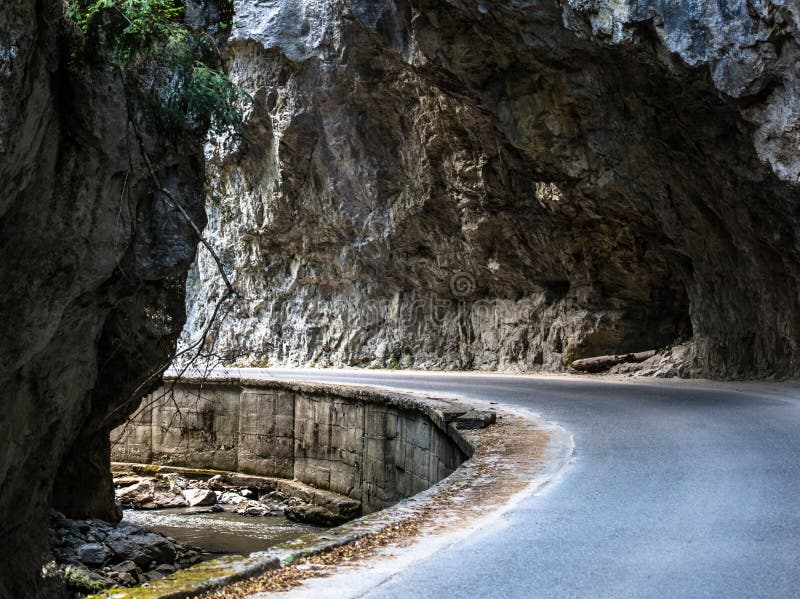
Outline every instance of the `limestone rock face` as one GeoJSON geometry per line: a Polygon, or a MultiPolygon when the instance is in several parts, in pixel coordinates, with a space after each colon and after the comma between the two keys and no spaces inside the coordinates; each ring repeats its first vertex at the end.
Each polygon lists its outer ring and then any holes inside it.
{"type": "MultiPolygon", "coordinates": [[[[57,42],[62,26],[61,3],[18,0],[5,4],[0,12],[0,253],[0,387],[3,391],[3,409],[0,423],[0,597],[25,597],[37,594],[36,578],[47,543],[47,520],[51,502],[68,516],[117,519],[110,473],[108,432],[135,408],[140,395],[149,391],[148,376],[161,373],[171,356],[184,319],[184,274],[193,259],[197,240],[183,218],[157,192],[127,125],[126,106],[121,83],[105,70],[69,75],[67,47],[57,42]]],[[[204,224],[202,146],[196,136],[187,134],[169,142],[145,133],[145,142],[163,184],[204,224]]]]}
{"type": "MultiPolygon", "coordinates": [[[[250,139],[231,151],[220,142],[207,146],[216,191],[209,206],[210,232],[243,296],[234,314],[208,336],[216,351],[250,364],[335,364],[494,369],[561,369],[578,357],[648,350],[680,342],[682,365],[675,372],[726,377],[800,372],[798,137],[798,13],[794,3],[777,1],[670,2],[666,0],[394,1],[240,0],[227,58],[234,78],[254,94],[250,139]]],[[[201,253],[188,282],[189,310],[185,339],[197,339],[223,289],[211,261],[201,253]]]]}

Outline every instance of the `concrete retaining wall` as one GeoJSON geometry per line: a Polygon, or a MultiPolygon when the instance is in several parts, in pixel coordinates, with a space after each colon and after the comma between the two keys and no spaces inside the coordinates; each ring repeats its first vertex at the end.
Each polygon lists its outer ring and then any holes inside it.
{"type": "Polygon", "coordinates": [[[404,396],[352,388],[276,382],[218,380],[174,383],[144,400],[144,407],[131,423],[112,432],[112,460],[225,470],[296,479],[313,486],[337,492],[360,501],[366,514],[424,490],[449,475],[471,454],[471,448],[451,422],[464,413],[446,413],[404,396]]]}

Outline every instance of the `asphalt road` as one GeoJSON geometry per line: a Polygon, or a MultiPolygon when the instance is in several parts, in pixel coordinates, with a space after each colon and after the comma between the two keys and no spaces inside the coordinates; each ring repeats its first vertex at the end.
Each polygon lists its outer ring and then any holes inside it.
{"type": "Polygon", "coordinates": [[[606,597],[667,598],[800,597],[800,387],[788,385],[739,385],[677,382],[619,383],[577,379],[347,370],[241,370],[242,375],[377,385],[404,390],[453,395],[530,408],[574,434],[575,460],[561,481],[546,494],[527,498],[504,516],[508,525],[477,535],[392,575],[364,596],[381,598],[448,597],[606,597]]]}

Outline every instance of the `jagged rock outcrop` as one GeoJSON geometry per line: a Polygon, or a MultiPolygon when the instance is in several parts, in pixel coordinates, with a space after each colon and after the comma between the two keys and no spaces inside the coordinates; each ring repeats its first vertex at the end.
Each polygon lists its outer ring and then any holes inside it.
{"type": "MultiPolygon", "coordinates": [[[[150,390],[147,378],[167,365],[184,320],[184,273],[194,258],[197,239],[181,215],[157,192],[127,125],[126,105],[121,82],[104,69],[69,72],[69,50],[63,43],[62,3],[19,0],[5,4],[0,14],[0,270],[0,383],[3,395],[0,444],[0,597],[25,597],[37,595],[37,574],[47,547],[47,522],[51,503],[70,517],[98,516],[112,521],[118,518],[108,466],[110,450],[107,433],[137,407],[136,398],[150,390]]],[[[203,225],[203,162],[200,138],[188,131],[170,141],[149,136],[144,142],[157,168],[161,181],[203,225]]]]}
{"type": "MultiPolygon", "coordinates": [[[[677,3],[664,0],[390,1],[241,0],[228,53],[233,76],[254,94],[253,136],[232,153],[210,144],[216,190],[210,210],[210,231],[244,297],[232,317],[210,337],[218,352],[248,363],[413,365],[434,368],[562,368],[578,357],[645,350],[689,340],[675,373],[728,377],[796,374],[800,368],[799,255],[800,189],[797,7],[778,0],[677,3]]],[[[222,290],[213,264],[201,255],[189,281],[190,313],[185,336],[197,338],[222,290]]]]}

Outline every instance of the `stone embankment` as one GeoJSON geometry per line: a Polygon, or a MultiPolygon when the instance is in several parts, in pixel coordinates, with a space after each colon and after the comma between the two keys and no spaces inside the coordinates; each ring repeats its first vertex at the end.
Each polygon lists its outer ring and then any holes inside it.
{"type": "Polygon", "coordinates": [[[449,475],[473,452],[457,430],[479,428],[494,420],[493,413],[451,408],[439,412],[426,403],[404,395],[344,387],[252,380],[184,378],[180,381],[167,380],[164,388],[148,397],[133,420],[112,433],[112,458],[119,461],[222,470],[297,481],[360,501],[362,513],[373,512],[426,489],[449,475]]]}

